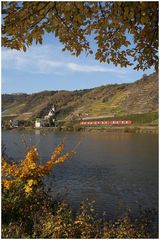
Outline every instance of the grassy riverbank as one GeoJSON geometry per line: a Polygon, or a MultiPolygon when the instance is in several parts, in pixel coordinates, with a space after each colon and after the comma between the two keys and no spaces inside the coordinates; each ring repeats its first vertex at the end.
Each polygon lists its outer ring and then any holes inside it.
{"type": "Polygon", "coordinates": [[[54,132],[81,132],[120,132],[133,133],[137,133],[144,134],[142,133],[154,134],[158,134],[158,127],[156,124],[155,126],[141,125],[122,126],[93,126],[89,126],[83,127],[79,124],[75,124],[77,125],[70,125],[59,127],[46,127],[40,128],[28,127],[10,128],[3,128],[6,130],[12,130],[14,131],[15,129],[21,131],[25,130],[29,131],[33,131],[37,130],[45,133],[53,131],[54,132]]]}
{"type": "Polygon", "coordinates": [[[137,133],[144,134],[142,133],[154,134],[158,134],[158,127],[154,126],[128,126],[124,127],[125,126],[121,127],[99,127],[91,128],[89,127],[85,129],[85,131],[94,132],[98,131],[103,132],[120,132],[125,133],[123,132],[128,133],[137,133]]]}

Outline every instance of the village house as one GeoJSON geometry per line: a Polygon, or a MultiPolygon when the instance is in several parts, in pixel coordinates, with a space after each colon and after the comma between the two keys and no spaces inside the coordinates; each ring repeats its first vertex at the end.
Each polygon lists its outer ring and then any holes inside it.
{"type": "Polygon", "coordinates": [[[10,123],[11,127],[16,128],[22,126],[24,126],[24,121],[22,120],[10,120],[10,123]]]}
{"type": "Polygon", "coordinates": [[[36,119],[35,124],[35,128],[40,128],[45,126],[45,123],[43,119],[36,119]]]}
{"type": "Polygon", "coordinates": [[[49,115],[44,116],[44,119],[36,119],[35,124],[35,128],[39,128],[47,126],[51,126],[50,127],[55,125],[55,120],[56,110],[54,104],[51,109],[48,114],[49,115]]]}

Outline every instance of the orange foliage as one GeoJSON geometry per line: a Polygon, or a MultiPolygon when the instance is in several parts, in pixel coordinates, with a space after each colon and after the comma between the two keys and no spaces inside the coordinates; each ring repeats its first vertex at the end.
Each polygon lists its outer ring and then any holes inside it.
{"type": "Polygon", "coordinates": [[[43,164],[38,163],[38,161],[39,157],[37,148],[33,147],[29,150],[25,158],[18,163],[15,163],[13,160],[11,164],[9,164],[3,157],[2,160],[2,186],[6,189],[10,189],[13,183],[17,181],[21,183],[23,183],[23,188],[26,193],[32,192],[33,188],[33,186],[38,185],[41,181],[42,177],[43,177],[49,174],[54,166],[58,164],[62,163],[72,157],[74,153],[73,151],[69,152],[66,153],[62,155],[63,147],[64,149],[64,144],[60,144],[55,150],[51,156],[50,160],[43,164]]]}

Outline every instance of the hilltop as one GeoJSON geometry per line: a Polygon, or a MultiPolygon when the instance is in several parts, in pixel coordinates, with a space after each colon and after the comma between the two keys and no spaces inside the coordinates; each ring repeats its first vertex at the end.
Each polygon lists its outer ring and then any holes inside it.
{"type": "Polygon", "coordinates": [[[38,117],[42,117],[47,114],[50,108],[53,104],[56,106],[57,112],[57,119],[65,119],[67,120],[83,118],[91,118],[115,116],[122,116],[132,114],[140,114],[154,112],[158,111],[158,73],[153,73],[152,75],[146,76],[139,80],[133,83],[123,84],[112,84],[94,88],[74,91],[45,91],[37,93],[31,94],[2,94],[2,117],[6,116],[18,119],[25,120],[29,120],[38,117]]]}

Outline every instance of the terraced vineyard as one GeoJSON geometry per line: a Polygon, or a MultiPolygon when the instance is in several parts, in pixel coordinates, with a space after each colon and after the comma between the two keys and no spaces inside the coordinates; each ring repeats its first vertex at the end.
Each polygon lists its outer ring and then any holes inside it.
{"type": "Polygon", "coordinates": [[[129,116],[134,118],[134,120],[138,122],[144,114],[151,114],[149,115],[145,115],[144,119],[149,119],[144,121],[156,121],[155,116],[158,118],[158,74],[154,73],[137,81],[133,83],[127,84],[116,84],[103,86],[91,89],[87,89],[74,91],[46,91],[34,94],[6,94],[2,95],[2,117],[13,118],[24,120],[30,120],[37,117],[44,117],[48,112],[53,103],[56,107],[57,115],[57,119],[66,120],[70,121],[73,120],[79,120],[86,117],[93,118],[101,116],[113,116],[116,118],[121,118],[129,116]],[[154,116],[153,119],[148,118],[148,116],[154,116]]]}

